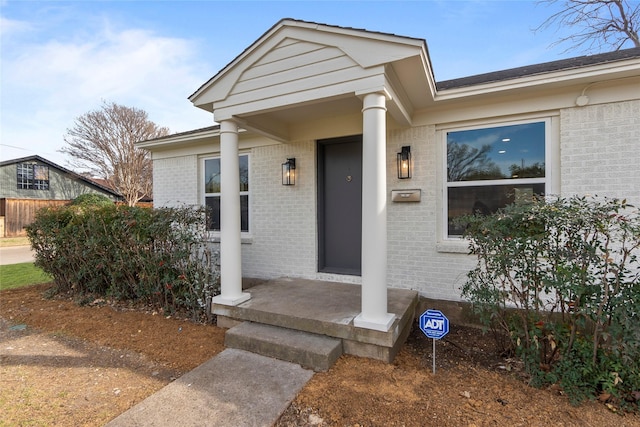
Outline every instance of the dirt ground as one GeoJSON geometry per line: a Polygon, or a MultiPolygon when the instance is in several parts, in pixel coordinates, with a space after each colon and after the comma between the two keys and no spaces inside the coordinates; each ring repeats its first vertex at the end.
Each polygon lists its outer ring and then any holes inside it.
{"type": "MultiPolygon", "coordinates": [[[[0,426],[100,426],[189,370],[197,366],[222,350],[224,331],[219,328],[99,300],[82,307],[65,298],[45,299],[46,284],[31,287],[0,292],[0,426]]],[[[640,426],[640,415],[616,413],[601,402],[590,402],[573,408],[558,389],[539,390],[528,387],[516,363],[496,356],[490,339],[473,328],[452,325],[449,335],[436,343],[437,374],[432,374],[432,342],[419,331],[414,331],[393,364],[348,356],[342,356],[329,372],[315,374],[277,423],[277,426],[575,426],[640,426]]]]}

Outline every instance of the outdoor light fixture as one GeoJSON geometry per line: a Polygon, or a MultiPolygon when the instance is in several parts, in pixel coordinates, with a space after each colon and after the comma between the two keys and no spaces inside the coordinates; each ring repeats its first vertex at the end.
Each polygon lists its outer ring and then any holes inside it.
{"type": "Polygon", "coordinates": [[[295,158],[288,158],[282,165],[282,185],[295,185],[295,173],[296,165],[295,158]]]}
{"type": "Polygon", "coordinates": [[[400,153],[397,153],[397,170],[399,179],[406,179],[411,178],[411,155],[410,146],[403,146],[400,153]]]}

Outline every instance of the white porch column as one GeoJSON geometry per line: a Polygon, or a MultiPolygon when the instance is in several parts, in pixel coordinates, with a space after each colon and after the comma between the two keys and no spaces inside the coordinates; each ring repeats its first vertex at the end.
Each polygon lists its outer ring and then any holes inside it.
{"type": "Polygon", "coordinates": [[[232,121],[227,120],[220,123],[220,145],[221,149],[220,170],[221,199],[220,204],[220,222],[221,226],[220,239],[221,294],[213,298],[213,303],[225,305],[237,305],[249,299],[251,294],[242,292],[241,241],[240,196],[238,138],[238,126],[232,121]]]}
{"type": "Polygon", "coordinates": [[[362,311],[354,320],[354,326],[381,331],[388,331],[396,316],[387,312],[387,243],[386,176],[386,98],[384,93],[369,93],[364,96],[363,105],[363,160],[362,216],[362,311]]]}

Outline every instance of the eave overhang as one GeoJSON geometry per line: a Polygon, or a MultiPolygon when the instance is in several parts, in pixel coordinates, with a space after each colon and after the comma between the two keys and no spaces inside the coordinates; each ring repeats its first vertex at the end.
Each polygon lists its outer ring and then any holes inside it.
{"type": "Polygon", "coordinates": [[[532,67],[524,67],[438,83],[438,88],[433,99],[435,103],[444,101],[467,100],[477,97],[504,94],[526,90],[549,89],[578,85],[589,85],[600,82],[640,77],[640,48],[614,54],[617,52],[592,56],[593,64],[582,64],[565,68],[557,68],[564,63],[571,64],[575,59],[563,60],[532,67]],[[614,58],[598,62],[598,57],[607,58],[614,58]],[[528,68],[531,68],[531,74],[526,74],[528,68]],[[491,77],[501,75],[501,79],[491,77]]]}
{"type": "MultiPolygon", "coordinates": [[[[452,108],[498,102],[502,99],[580,88],[583,92],[594,84],[640,78],[640,48],[561,60],[440,82],[436,84],[425,40],[388,34],[287,19],[283,19],[197,90],[188,98],[198,107],[213,112],[215,121],[230,120],[236,122],[246,136],[257,134],[282,143],[288,143],[297,129],[312,117],[317,121],[359,114],[365,93],[377,92],[386,94],[388,115],[401,127],[411,127],[416,115],[436,111],[441,107],[452,108]]],[[[219,128],[215,126],[138,143],[138,147],[155,150],[206,142],[219,137],[219,128]]]]}
{"type": "Polygon", "coordinates": [[[208,142],[219,137],[220,133],[220,126],[217,125],[185,132],[178,133],[150,140],[140,141],[135,143],[136,147],[152,151],[164,149],[174,148],[187,145],[193,145],[208,142]]]}
{"type": "MultiPolygon", "coordinates": [[[[189,97],[195,106],[214,113],[215,121],[234,120],[242,127],[281,142],[290,140],[289,127],[297,117],[296,110],[317,104],[319,115],[322,111],[343,110],[345,106],[353,106],[352,98],[367,92],[380,92],[388,95],[387,108],[392,118],[402,126],[410,126],[413,111],[426,107],[435,94],[435,82],[424,40],[349,28],[285,19],[277,24],[189,97]]],[[[359,111],[361,104],[353,111],[359,111]]]]}

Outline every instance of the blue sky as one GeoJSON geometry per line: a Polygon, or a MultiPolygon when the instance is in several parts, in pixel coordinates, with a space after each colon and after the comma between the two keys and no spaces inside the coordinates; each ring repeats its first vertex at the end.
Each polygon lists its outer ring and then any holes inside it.
{"type": "Polygon", "coordinates": [[[101,107],[103,100],[146,110],[151,120],[174,133],[212,125],[212,115],[192,106],[187,97],[281,19],[291,18],[426,39],[437,81],[577,56],[583,52],[564,52],[567,46],[550,48],[550,44],[562,34],[551,30],[536,33],[532,30],[557,9],[534,1],[270,1],[0,1],[1,62],[0,79],[0,161],[37,154],[64,166],[68,159],[57,151],[64,145],[63,136],[76,117],[101,107]]]}

